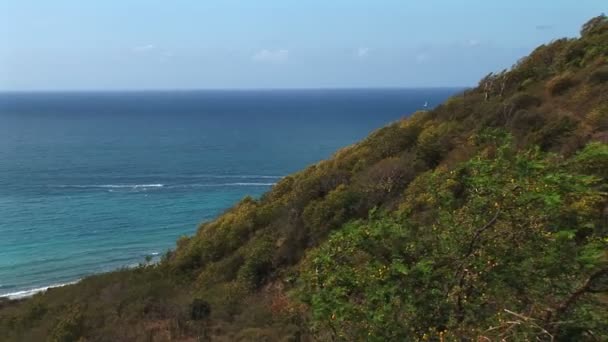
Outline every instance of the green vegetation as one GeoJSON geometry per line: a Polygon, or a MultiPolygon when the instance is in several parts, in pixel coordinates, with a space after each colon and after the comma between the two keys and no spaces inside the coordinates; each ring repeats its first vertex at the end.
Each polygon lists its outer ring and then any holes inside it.
{"type": "MultiPolygon", "coordinates": [[[[602,339],[608,338],[608,310],[602,310],[599,303],[592,301],[579,302],[573,296],[588,281],[590,289],[598,290],[602,286],[593,276],[608,270],[606,228],[597,212],[605,201],[606,179],[592,173],[584,174],[579,171],[600,170],[595,164],[608,162],[608,145],[592,144],[568,161],[553,155],[546,155],[535,149],[518,153],[508,141],[496,146],[489,144],[475,157],[451,170],[440,168],[419,176],[407,189],[400,209],[392,213],[372,212],[369,219],[352,222],[331,236],[327,242],[311,253],[303,265],[303,299],[312,309],[313,328],[321,335],[333,335],[347,341],[362,340],[403,340],[413,337],[423,338],[474,339],[483,336],[497,340],[508,337],[523,341],[557,334],[578,339],[589,330],[602,339]]],[[[483,138],[500,141],[496,135],[483,138]]]]}
{"type": "Polygon", "coordinates": [[[585,24],[578,39],[561,39],[540,47],[509,70],[486,76],[477,87],[453,97],[432,111],[422,111],[380,129],[362,141],[338,152],[331,158],[285,178],[258,200],[247,197],[215,220],[201,224],[195,236],[180,239],[175,250],[168,253],[159,264],[103,274],[17,302],[0,302],[0,341],[93,341],[128,340],[157,341],[202,339],[223,341],[382,340],[608,340],[608,101],[608,20],[602,15],[585,24]]]}

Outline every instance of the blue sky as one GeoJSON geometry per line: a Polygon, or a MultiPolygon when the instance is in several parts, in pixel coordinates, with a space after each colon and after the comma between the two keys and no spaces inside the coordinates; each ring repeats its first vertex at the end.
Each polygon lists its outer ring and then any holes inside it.
{"type": "Polygon", "coordinates": [[[509,66],[540,44],[564,36],[575,37],[585,20],[608,11],[606,0],[526,0],[492,1],[452,0],[400,1],[380,0],[258,0],[254,1],[210,0],[116,0],[94,1],[72,0],[0,0],[0,90],[102,90],[147,89],[267,88],[386,87],[466,86],[475,84],[483,75],[509,66]]]}

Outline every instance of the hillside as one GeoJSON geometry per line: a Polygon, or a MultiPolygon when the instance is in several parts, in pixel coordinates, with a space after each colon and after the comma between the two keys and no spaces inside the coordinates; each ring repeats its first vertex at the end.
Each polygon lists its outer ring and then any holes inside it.
{"type": "Polygon", "coordinates": [[[476,87],[453,97],[432,111],[421,111],[372,133],[369,137],[298,173],[285,177],[260,199],[246,198],[214,220],[201,224],[195,236],[180,238],[174,251],[168,252],[159,264],[89,277],[77,284],[51,290],[19,302],[0,302],[0,341],[128,341],[209,340],[219,341],[396,340],[608,340],[608,19],[602,15],[583,25],[580,38],[557,40],[541,46],[507,70],[485,76],[476,87]]]}

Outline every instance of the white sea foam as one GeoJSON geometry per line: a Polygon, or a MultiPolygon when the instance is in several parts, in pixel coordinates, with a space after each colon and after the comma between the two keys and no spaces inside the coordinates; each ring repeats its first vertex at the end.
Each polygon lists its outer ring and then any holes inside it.
{"type": "Polygon", "coordinates": [[[116,188],[130,188],[134,189],[143,188],[157,188],[164,187],[164,184],[104,184],[100,185],[94,184],[92,185],[57,185],[52,187],[71,188],[111,188],[109,189],[116,188]]]}
{"type": "Polygon", "coordinates": [[[218,178],[228,178],[247,179],[279,179],[283,178],[283,176],[263,175],[200,175],[201,177],[218,178]]]}
{"type": "Polygon", "coordinates": [[[251,182],[238,182],[236,183],[227,183],[224,185],[231,186],[271,186],[277,184],[275,183],[269,183],[251,182]]]}
{"type": "MultiPolygon", "coordinates": [[[[82,185],[52,185],[51,187],[69,188],[88,189],[94,189],[96,188],[105,189],[109,192],[113,192],[120,189],[130,189],[135,190],[157,188],[179,188],[202,187],[222,187],[255,186],[272,186],[276,184],[276,182],[229,182],[225,183],[205,183],[183,184],[163,184],[159,183],[153,184],[104,184],[82,185]]],[[[271,179],[270,175],[265,177],[258,177],[261,178],[266,178],[271,179]]]]}
{"type": "Polygon", "coordinates": [[[236,182],[232,183],[227,183],[205,184],[192,184],[178,185],[175,187],[214,187],[235,186],[272,186],[276,184],[276,183],[248,182],[236,182]]]}
{"type": "MultiPolygon", "coordinates": [[[[173,179],[171,178],[179,179],[200,178],[229,179],[233,178],[238,179],[280,179],[286,176],[274,175],[243,174],[165,174],[159,173],[161,174],[145,174],[131,175],[131,177],[140,178],[154,178],[173,179]]],[[[104,177],[111,178],[122,178],[122,175],[104,175],[104,177]]]]}
{"type": "Polygon", "coordinates": [[[48,289],[61,287],[74,284],[80,280],[70,282],[57,284],[41,287],[18,291],[5,294],[1,294],[0,297],[4,297],[10,299],[20,299],[32,296],[38,293],[47,291],[48,289]]]}

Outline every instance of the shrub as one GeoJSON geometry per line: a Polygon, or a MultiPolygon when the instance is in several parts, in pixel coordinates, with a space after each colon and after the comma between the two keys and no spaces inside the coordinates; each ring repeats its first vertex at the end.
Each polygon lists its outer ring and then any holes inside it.
{"type": "Polygon", "coordinates": [[[594,130],[608,130],[608,105],[605,105],[595,108],[588,113],[586,118],[588,122],[594,130]]]}
{"type": "Polygon", "coordinates": [[[81,334],[83,326],[83,315],[80,308],[77,306],[73,306],[75,307],[70,308],[67,314],[62,317],[55,326],[51,334],[50,340],[54,342],[68,342],[77,341],[81,334]]]}
{"type": "Polygon", "coordinates": [[[275,245],[275,240],[268,236],[256,236],[250,242],[246,251],[245,252],[244,262],[237,274],[237,278],[247,289],[254,289],[259,286],[270,271],[272,266],[272,262],[275,245]]]}
{"type": "Polygon", "coordinates": [[[415,142],[420,131],[418,127],[414,125],[404,127],[398,123],[394,123],[381,129],[380,129],[375,132],[368,138],[364,140],[363,145],[373,147],[374,155],[379,159],[387,157],[412,146],[415,142]]]}
{"type": "Polygon", "coordinates": [[[546,120],[544,116],[536,111],[532,110],[526,110],[522,109],[517,111],[513,116],[508,123],[508,126],[513,129],[514,133],[519,133],[528,132],[540,129],[544,125],[546,120]]]}
{"type": "Polygon", "coordinates": [[[608,180],[608,145],[595,142],[588,145],[573,158],[572,165],[581,172],[598,176],[608,180]]]}
{"type": "Polygon", "coordinates": [[[511,72],[511,78],[515,81],[522,82],[520,86],[521,88],[525,88],[535,80],[539,80],[544,78],[551,72],[551,68],[555,61],[558,57],[560,52],[570,43],[570,39],[559,39],[546,45],[542,45],[537,48],[528,56],[522,59],[516,64],[511,72]]]}
{"type": "Polygon", "coordinates": [[[452,147],[452,139],[459,127],[455,122],[449,122],[435,123],[437,122],[428,123],[418,137],[417,144],[417,156],[429,166],[432,167],[437,166],[443,157],[452,147]]]}
{"type": "Polygon", "coordinates": [[[393,157],[384,159],[360,173],[356,178],[357,185],[369,200],[370,196],[374,197],[383,196],[392,192],[400,192],[415,176],[417,169],[417,161],[414,155],[408,154],[402,157],[393,157]]]}
{"type": "Polygon", "coordinates": [[[219,261],[208,264],[201,273],[197,276],[197,286],[201,287],[210,286],[215,284],[234,280],[236,278],[238,271],[244,263],[244,257],[240,253],[236,253],[219,261]]]}
{"type": "Polygon", "coordinates": [[[553,70],[559,72],[573,68],[581,67],[587,50],[586,45],[583,41],[579,40],[570,40],[566,46],[561,50],[556,58],[553,70]]]}
{"type": "Polygon", "coordinates": [[[341,185],[329,193],[325,198],[314,201],[306,206],[302,214],[303,220],[311,234],[313,241],[324,237],[329,231],[338,227],[344,223],[357,210],[356,205],[359,199],[358,194],[349,189],[346,185],[341,185]]]}
{"type": "Polygon", "coordinates": [[[550,95],[555,96],[560,95],[575,85],[576,83],[575,79],[569,74],[563,74],[565,75],[560,75],[553,78],[547,82],[546,88],[550,95]]]}
{"type": "Polygon", "coordinates": [[[211,308],[209,303],[199,298],[195,298],[190,305],[190,318],[193,320],[201,320],[205,319],[209,317],[211,313],[211,308]]]}
{"type": "Polygon", "coordinates": [[[48,306],[38,301],[33,301],[29,307],[28,307],[24,317],[23,318],[25,324],[30,324],[37,320],[41,319],[46,313],[48,310],[48,306]]]}
{"type": "Polygon", "coordinates": [[[578,122],[570,116],[566,115],[559,116],[560,117],[548,122],[538,131],[530,134],[531,142],[537,145],[539,145],[542,150],[548,150],[552,147],[558,144],[558,142],[567,137],[576,129],[578,122]]]}
{"type": "Polygon", "coordinates": [[[603,14],[593,18],[588,21],[583,25],[580,33],[583,37],[588,35],[597,34],[608,30],[608,17],[603,14]]]}
{"type": "Polygon", "coordinates": [[[509,101],[510,105],[512,106],[513,110],[525,109],[531,107],[536,107],[543,103],[541,99],[533,95],[526,93],[518,93],[513,96],[509,101]]]}
{"type": "Polygon", "coordinates": [[[269,328],[263,329],[265,328],[246,328],[241,331],[236,335],[234,340],[238,342],[253,341],[268,342],[275,341],[279,341],[279,336],[275,330],[269,328]]]}
{"type": "Polygon", "coordinates": [[[520,84],[519,89],[520,90],[524,90],[529,86],[535,82],[534,78],[527,78],[520,84]]]}
{"type": "Polygon", "coordinates": [[[596,84],[608,82],[608,67],[604,66],[595,71],[589,76],[588,81],[589,83],[596,84]]]}
{"type": "MultiPolygon", "coordinates": [[[[511,340],[530,340],[539,335],[539,327],[560,336],[555,340],[581,340],[586,333],[585,328],[590,327],[600,340],[605,339],[607,313],[592,296],[596,287],[581,290],[581,284],[589,284],[594,275],[607,271],[608,262],[603,255],[608,244],[603,235],[594,236],[588,233],[601,215],[602,196],[600,180],[572,169],[569,164],[533,149],[518,153],[508,142],[497,146],[491,155],[483,152],[452,171],[440,169],[418,176],[405,199],[405,207],[419,207],[415,202],[425,203],[431,215],[420,221],[420,210],[405,210],[402,215],[373,212],[368,220],[348,223],[308,256],[302,265],[302,299],[311,306],[313,330],[333,334],[327,339],[348,341],[457,340],[499,340],[508,334],[511,340]],[[588,300],[579,300],[573,293],[589,290],[588,300]],[[521,324],[508,322],[522,320],[519,312],[530,318],[521,324]],[[555,330],[558,322],[561,333],[555,330]]],[[[581,153],[572,164],[584,161],[596,170],[608,162],[606,146],[596,145],[581,153]]]]}

